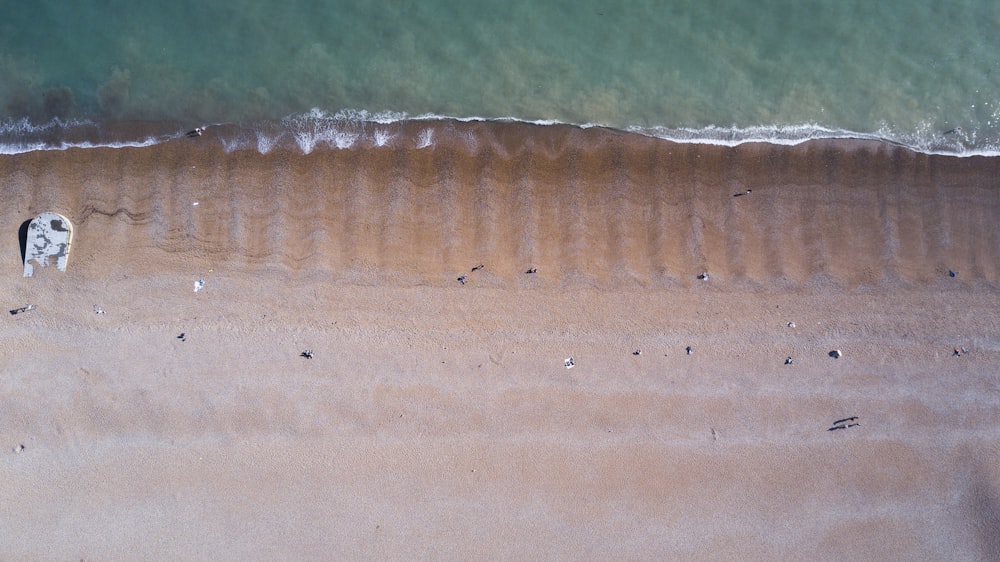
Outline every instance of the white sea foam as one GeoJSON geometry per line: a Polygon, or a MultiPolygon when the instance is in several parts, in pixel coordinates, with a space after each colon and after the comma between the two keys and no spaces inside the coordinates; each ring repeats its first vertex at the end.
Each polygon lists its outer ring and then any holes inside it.
{"type": "MultiPolygon", "coordinates": [[[[371,112],[364,110],[343,110],[333,113],[314,109],[306,113],[290,115],[277,122],[263,122],[244,126],[227,125],[215,136],[226,151],[251,150],[266,154],[281,147],[295,148],[307,154],[322,146],[339,149],[367,146],[381,147],[400,141],[421,149],[434,145],[435,127],[424,128],[414,137],[406,139],[392,127],[407,122],[477,122],[522,123],[540,126],[570,126],[582,128],[617,128],[601,123],[568,123],[552,120],[529,120],[514,118],[458,117],[430,113],[413,116],[398,112],[371,112]]],[[[944,132],[937,131],[932,123],[926,122],[913,131],[901,133],[884,124],[873,132],[867,133],[832,128],[817,124],[775,125],[748,127],[730,127],[710,126],[701,128],[645,126],[625,127],[623,131],[681,143],[733,146],[748,143],[765,143],[790,146],[817,139],[860,139],[891,143],[922,153],[956,156],[1000,156],[1000,142],[984,141],[976,132],[960,129],[944,132]]],[[[56,119],[44,124],[34,124],[25,119],[0,122],[0,154],[15,154],[43,150],[64,150],[72,148],[136,148],[150,146],[184,137],[183,129],[165,135],[99,142],[61,140],[63,136],[99,137],[100,125],[86,120],[67,121],[56,119]],[[93,134],[65,135],[80,130],[93,134]]],[[[468,146],[473,149],[479,144],[475,138],[466,138],[468,146]]]]}
{"type": "Polygon", "coordinates": [[[272,136],[258,133],[255,135],[256,139],[256,150],[262,154],[268,154],[274,148],[276,139],[272,136]]]}
{"type": "Polygon", "coordinates": [[[61,140],[61,132],[88,129],[95,131],[100,129],[96,123],[86,120],[64,120],[57,118],[41,124],[32,123],[25,118],[0,122],[0,154],[10,155],[43,150],[65,150],[73,148],[140,148],[154,145],[175,137],[172,135],[165,137],[144,136],[139,138],[101,142],[82,140],[61,140]]]}
{"type": "Polygon", "coordinates": [[[878,141],[901,146],[920,153],[955,156],[1000,156],[1000,146],[993,145],[971,148],[975,139],[963,134],[945,134],[937,132],[929,123],[917,132],[901,135],[884,125],[872,133],[867,133],[831,128],[815,124],[801,124],[797,125],[745,127],[720,127],[712,126],[701,128],[631,127],[627,131],[681,143],[708,144],[732,147],[748,143],[764,143],[791,146],[814,140],[827,139],[850,139],[878,141]]]}
{"type": "Polygon", "coordinates": [[[386,146],[393,136],[389,131],[382,129],[376,129],[373,136],[373,141],[375,146],[380,147],[386,146]]]}
{"type": "Polygon", "coordinates": [[[110,148],[118,149],[125,148],[141,148],[160,144],[163,139],[148,137],[140,140],[116,142],[94,143],[85,141],[77,142],[61,142],[57,143],[31,142],[20,143],[14,142],[0,142],[0,155],[13,155],[37,151],[59,151],[71,149],[110,148]]]}
{"type": "Polygon", "coordinates": [[[426,148],[432,145],[433,141],[433,129],[424,129],[420,134],[417,141],[417,148],[420,149],[426,148]]]}
{"type": "MultiPolygon", "coordinates": [[[[764,143],[791,146],[818,139],[853,139],[878,141],[903,146],[921,153],[957,156],[1000,156],[1000,143],[983,143],[977,140],[974,134],[963,132],[947,135],[935,130],[929,122],[912,133],[902,134],[883,126],[870,133],[858,132],[809,123],[790,125],[772,125],[749,127],[733,127],[710,126],[699,128],[642,127],[638,126],[626,127],[624,131],[681,143],[733,146],[748,143],[764,143]]],[[[374,113],[362,110],[342,110],[332,114],[314,108],[311,112],[293,118],[309,122],[315,137],[321,140],[329,139],[335,130],[350,130],[353,134],[330,144],[339,148],[347,148],[365,140],[375,146],[384,146],[388,141],[382,128],[369,131],[371,123],[387,125],[408,121],[419,122],[433,121],[522,123],[543,126],[575,126],[583,129],[594,128],[617,129],[613,126],[594,122],[577,124],[545,119],[529,120],[512,117],[492,118],[473,116],[453,116],[431,113],[412,116],[397,112],[374,113]]],[[[434,129],[427,128],[421,131],[413,141],[418,148],[425,148],[433,144],[434,129]]],[[[312,150],[316,144],[303,143],[312,150]]]]}

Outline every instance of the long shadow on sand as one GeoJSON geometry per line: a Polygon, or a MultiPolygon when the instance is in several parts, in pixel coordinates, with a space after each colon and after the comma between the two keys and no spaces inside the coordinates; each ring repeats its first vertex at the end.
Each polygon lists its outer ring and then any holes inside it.
{"type": "Polygon", "coordinates": [[[31,219],[25,221],[21,224],[18,232],[20,251],[21,262],[23,265],[26,254],[26,248],[27,234],[31,219]]]}

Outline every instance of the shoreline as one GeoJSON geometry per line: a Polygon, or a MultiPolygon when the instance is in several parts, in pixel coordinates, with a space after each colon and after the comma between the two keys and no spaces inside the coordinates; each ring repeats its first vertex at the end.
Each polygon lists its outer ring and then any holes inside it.
{"type": "Polygon", "coordinates": [[[86,119],[55,120],[39,125],[23,119],[0,124],[0,155],[13,155],[36,151],[113,148],[145,148],[184,139],[185,134],[197,128],[206,133],[202,143],[219,142],[227,152],[250,150],[266,154],[272,151],[297,151],[307,154],[315,150],[369,149],[414,147],[426,148],[435,144],[435,136],[464,135],[467,142],[479,142],[469,136],[480,134],[487,139],[506,134],[504,128],[524,128],[522,135],[538,134],[539,128],[601,131],[606,134],[635,135],[680,144],[734,147],[757,144],[793,147],[814,142],[874,142],[905,149],[920,154],[963,158],[1000,156],[1000,149],[964,146],[958,137],[946,138],[952,131],[942,133],[938,139],[923,139],[918,145],[875,133],[861,133],[806,124],[777,126],[680,128],[631,126],[617,127],[596,123],[577,124],[554,121],[505,118],[456,117],[430,114],[413,116],[389,112],[346,111],[330,114],[315,109],[310,112],[286,116],[281,119],[248,123],[183,123],[176,121],[94,121],[86,119]]]}
{"type": "MultiPolygon", "coordinates": [[[[565,286],[691,288],[705,270],[744,290],[788,290],[818,286],[877,289],[972,284],[995,289],[1000,283],[1000,234],[993,218],[1000,214],[1000,159],[930,156],[872,141],[815,141],[791,147],[757,144],[732,147],[680,144],[618,132],[592,129],[465,124],[440,135],[433,147],[404,146],[292,152],[227,151],[207,138],[183,138],[153,147],[36,152],[0,157],[6,205],[0,216],[15,225],[46,209],[65,214],[81,233],[75,253],[93,261],[105,252],[87,230],[108,232],[103,243],[159,250],[161,259],[196,256],[251,271],[271,265],[297,272],[319,271],[347,283],[392,280],[406,284],[448,284],[477,262],[491,262],[482,276],[492,286],[532,286],[534,279],[565,286]],[[524,270],[540,266],[539,275],[526,278],[524,270]]],[[[408,132],[417,137],[424,124],[410,123],[408,132]]]]}

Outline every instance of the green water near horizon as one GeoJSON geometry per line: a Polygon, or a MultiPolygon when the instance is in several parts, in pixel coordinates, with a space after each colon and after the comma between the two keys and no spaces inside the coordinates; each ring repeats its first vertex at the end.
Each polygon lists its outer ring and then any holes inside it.
{"type": "Polygon", "coordinates": [[[36,122],[60,116],[204,122],[235,122],[277,118],[318,108],[332,113],[344,109],[491,118],[506,117],[608,125],[669,128],[818,126],[883,135],[913,145],[957,127],[966,146],[1000,147],[1000,2],[979,0],[797,1],[628,1],[613,5],[599,0],[501,2],[444,0],[384,2],[231,0],[226,2],[176,0],[172,2],[1,0],[0,9],[0,99],[5,119],[29,116],[36,122]]]}

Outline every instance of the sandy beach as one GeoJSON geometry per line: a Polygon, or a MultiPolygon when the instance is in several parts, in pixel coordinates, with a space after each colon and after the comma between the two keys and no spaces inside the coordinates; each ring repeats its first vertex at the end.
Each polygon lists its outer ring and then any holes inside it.
{"type": "Polygon", "coordinates": [[[13,560],[248,559],[842,560],[1000,560],[1000,158],[929,156],[880,142],[828,140],[797,145],[686,145],[595,128],[435,122],[434,146],[227,153],[208,136],[143,148],[70,149],[1,156],[0,305],[35,309],[3,318],[0,343],[0,558],[13,560]],[[34,278],[23,278],[18,226],[45,210],[64,214],[76,227],[67,271],[36,267],[34,278]]]}

